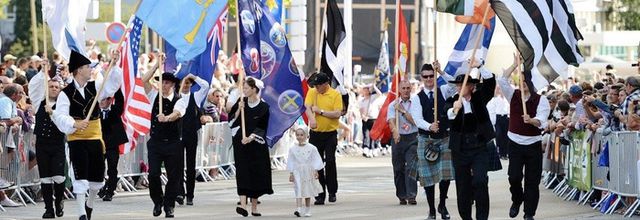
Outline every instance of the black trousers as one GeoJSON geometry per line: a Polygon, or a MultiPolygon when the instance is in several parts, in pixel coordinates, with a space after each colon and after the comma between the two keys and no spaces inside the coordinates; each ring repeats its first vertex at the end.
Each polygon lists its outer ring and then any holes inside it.
{"type": "Polygon", "coordinates": [[[175,200],[180,190],[180,183],[182,183],[183,162],[180,158],[183,149],[180,141],[161,141],[152,139],[147,142],[148,150],[149,172],[148,176],[149,182],[149,190],[150,196],[155,205],[159,205],[163,204],[165,208],[170,207],[175,207],[175,200]],[[163,194],[161,178],[161,168],[163,164],[165,169],[168,181],[165,187],[165,191],[163,194]]]}
{"type": "Polygon", "coordinates": [[[41,178],[57,176],[65,176],[65,171],[66,156],[65,147],[64,143],[54,144],[38,141],[44,139],[44,138],[36,138],[35,149],[36,147],[36,158],[38,162],[38,167],[39,175],[41,178]]]}
{"type": "Polygon", "coordinates": [[[530,145],[520,145],[510,140],[510,152],[508,172],[510,186],[510,190],[512,197],[512,202],[517,205],[524,203],[524,214],[527,216],[535,216],[539,200],[539,185],[541,180],[542,166],[542,156],[541,141],[530,145]],[[524,177],[524,189],[523,191],[522,182],[524,177]]]}
{"type": "Polygon", "coordinates": [[[394,178],[394,183],[396,190],[396,196],[400,199],[415,199],[417,192],[417,180],[410,176],[411,168],[408,164],[416,157],[417,149],[417,133],[405,135],[400,135],[400,139],[399,143],[392,143],[392,163],[394,178]]]}
{"type": "Polygon", "coordinates": [[[496,142],[498,149],[500,157],[508,157],[509,151],[509,140],[507,135],[508,131],[509,121],[509,117],[506,115],[496,115],[496,125],[495,123],[496,142]]]}
{"type": "Polygon", "coordinates": [[[484,220],[488,219],[489,213],[488,176],[487,177],[488,159],[489,155],[486,147],[480,147],[475,149],[470,150],[452,151],[452,158],[455,171],[455,179],[457,198],[458,198],[457,203],[460,216],[463,220],[472,219],[472,201],[475,201],[476,213],[476,220],[484,220]]]}
{"type": "Polygon", "coordinates": [[[103,182],[105,170],[104,155],[102,149],[102,143],[98,140],[77,140],[75,141],[69,141],[68,143],[70,155],[70,159],[72,164],[76,180],[86,180],[90,182],[103,182]]]}
{"type": "Polygon", "coordinates": [[[374,148],[375,142],[371,137],[370,135],[371,129],[372,129],[375,122],[375,119],[369,119],[365,121],[361,121],[363,122],[362,130],[363,136],[363,148],[372,149],[374,148]]]}
{"type": "Polygon", "coordinates": [[[117,146],[108,146],[106,149],[105,158],[107,162],[107,173],[108,179],[105,184],[105,189],[107,193],[112,194],[114,194],[113,193],[117,186],[118,180],[118,172],[117,168],[119,157],[119,147],[117,146]]]}
{"type": "Polygon", "coordinates": [[[320,193],[316,199],[323,201],[325,200],[327,190],[330,195],[337,193],[338,188],[337,175],[336,162],[336,158],[335,156],[337,144],[337,131],[327,132],[318,132],[310,131],[310,138],[309,142],[315,146],[316,146],[321,157],[325,163],[325,168],[319,171],[319,181],[323,189],[323,193],[320,193]]]}
{"type": "Polygon", "coordinates": [[[188,137],[185,135],[182,142],[183,142],[184,149],[186,154],[184,158],[185,158],[186,162],[186,179],[185,186],[181,185],[181,193],[188,198],[193,199],[194,195],[195,182],[196,172],[195,168],[196,164],[196,160],[197,140],[198,140],[197,136],[193,137],[188,137]],[[186,195],[185,193],[186,190],[186,195]]]}

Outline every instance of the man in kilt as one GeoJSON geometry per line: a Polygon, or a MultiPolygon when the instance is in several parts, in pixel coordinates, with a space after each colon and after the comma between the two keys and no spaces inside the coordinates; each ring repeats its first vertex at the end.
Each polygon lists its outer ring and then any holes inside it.
{"type": "Polygon", "coordinates": [[[453,165],[451,159],[451,152],[448,145],[449,140],[448,135],[449,121],[446,114],[445,107],[445,100],[455,94],[455,90],[448,85],[441,86],[436,93],[435,88],[436,85],[434,65],[439,72],[439,63],[436,61],[433,66],[430,64],[424,64],[421,69],[420,75],[424,86],[422,90],[412,97],[410,113],[414,119],[416,124],[419,129],[417,154],[418,158],[417,168],[419,180],[425,191],[429,205],[429,210],[428,219],[436,219],[435,197],[435,185],[439,183],[439,190],[440,194],[437,212],[441,214],[441,219],[451,219],[445,204],[450,183],[454,176],[453,165]],[[434,111],[437,111],[437,120],[434,120],[434,111]],[[433,104],[437,102],[437,106],[433,104]]]}

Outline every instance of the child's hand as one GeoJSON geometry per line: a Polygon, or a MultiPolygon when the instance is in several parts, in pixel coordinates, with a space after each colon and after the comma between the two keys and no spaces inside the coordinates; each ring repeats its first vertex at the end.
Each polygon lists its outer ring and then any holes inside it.
{"type": "Polygon", "coordinates": [[[318,172],[315,172],[314,174],[314,178],[317,179],[318,179],[318,172]]]}
{"type": "Polygon", "coordinates": [[[293,174],[290,174],[289,178],[289,182],[294,182],[294,178],[293,174]]]}

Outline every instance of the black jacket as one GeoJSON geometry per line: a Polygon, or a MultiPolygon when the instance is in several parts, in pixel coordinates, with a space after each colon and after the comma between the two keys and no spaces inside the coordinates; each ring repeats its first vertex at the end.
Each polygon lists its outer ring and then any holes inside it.
{"type": "MultiPolygon", "coordinates": [[[[465,117],[464,113],[464,109],[460,109],[454,120],[450,120],[450,148],[455,151],[459,151],[465,149],[472,149],[485,146],[487,142],[495,138],[495,133],[486,106],[489,101],[494,97],[494,91],[496,84],[495,76],[489,79],[484,79],[482,83],[476,84],[476,89],[472,94],[470,102],[471,102],[472,114],[470,114],[465,117]]],[[[445,109],[449,109],[453,107],[453,103],[458,99],[459,95],[456,95],[448,99],[445,105],[445,109]]]]}
{"type": "Polygon", "coordinates": [[[128,138],[125,131],[123,123],[121,119],[124,109],[124,98],[120,89],[114,95],[114,103],[107,114],[106,118],[102,117],[102,111],[100,114],[103,138],[106,148],[118,147],[121,144],[128,143],[128,138]]]}

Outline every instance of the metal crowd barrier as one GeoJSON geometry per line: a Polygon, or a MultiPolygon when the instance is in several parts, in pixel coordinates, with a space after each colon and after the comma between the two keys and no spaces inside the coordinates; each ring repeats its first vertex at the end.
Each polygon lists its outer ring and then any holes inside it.
{"type": "Polygon", "coordinates": [[[135,148],[130,152],[126,154],[120,156],[118,163],[118,173],[119,183],[124,191],[137,191],[133,183],[128,180],[132,177],[138,177],[146,180],[147,171],[142,169],[143,164],[147,164],[147,153],[148,153],[146,144],[148,139],[146,136],[143,135],[138,137],[135,148]]]}
{"type": "Polygon", "coordinates": [[[199,145],[196,154],[196,170],[197,174],[201,175],[206,182],[213,181],[218,177],[225,179],[230,179],[235,173],[234,160],[231,131],[227,122],[217,122],[215,123],[209,123],[203,126],[199,132],[198,136],[199,140],[198,141],[199,145]],[[213,176],[208,172],[213,170],[214,174],[213,176]]]}
{"type": "MultiPolygon", "coordinates": [[[[24,207],[29,203],[36,205],[34,199],[26,192],[24,188],[39,185],[39,181],[38,172],[36,167],[29,168],[29,150],[35,151],[33,136],[31,132],[23,132],[20,126],[17,131],[13,131],[9,127],[4,133],[0,133],[0,144],[3,151],[0,155],[0,177],[10,185],[10,186],[2,190],[5,192],[12,191],[14,192],[10,195],[5,195],[12,199],[16,198],[24,207]]],[[[4,207],[0,206],[0,210],[5,211],[4,207]]]]}

